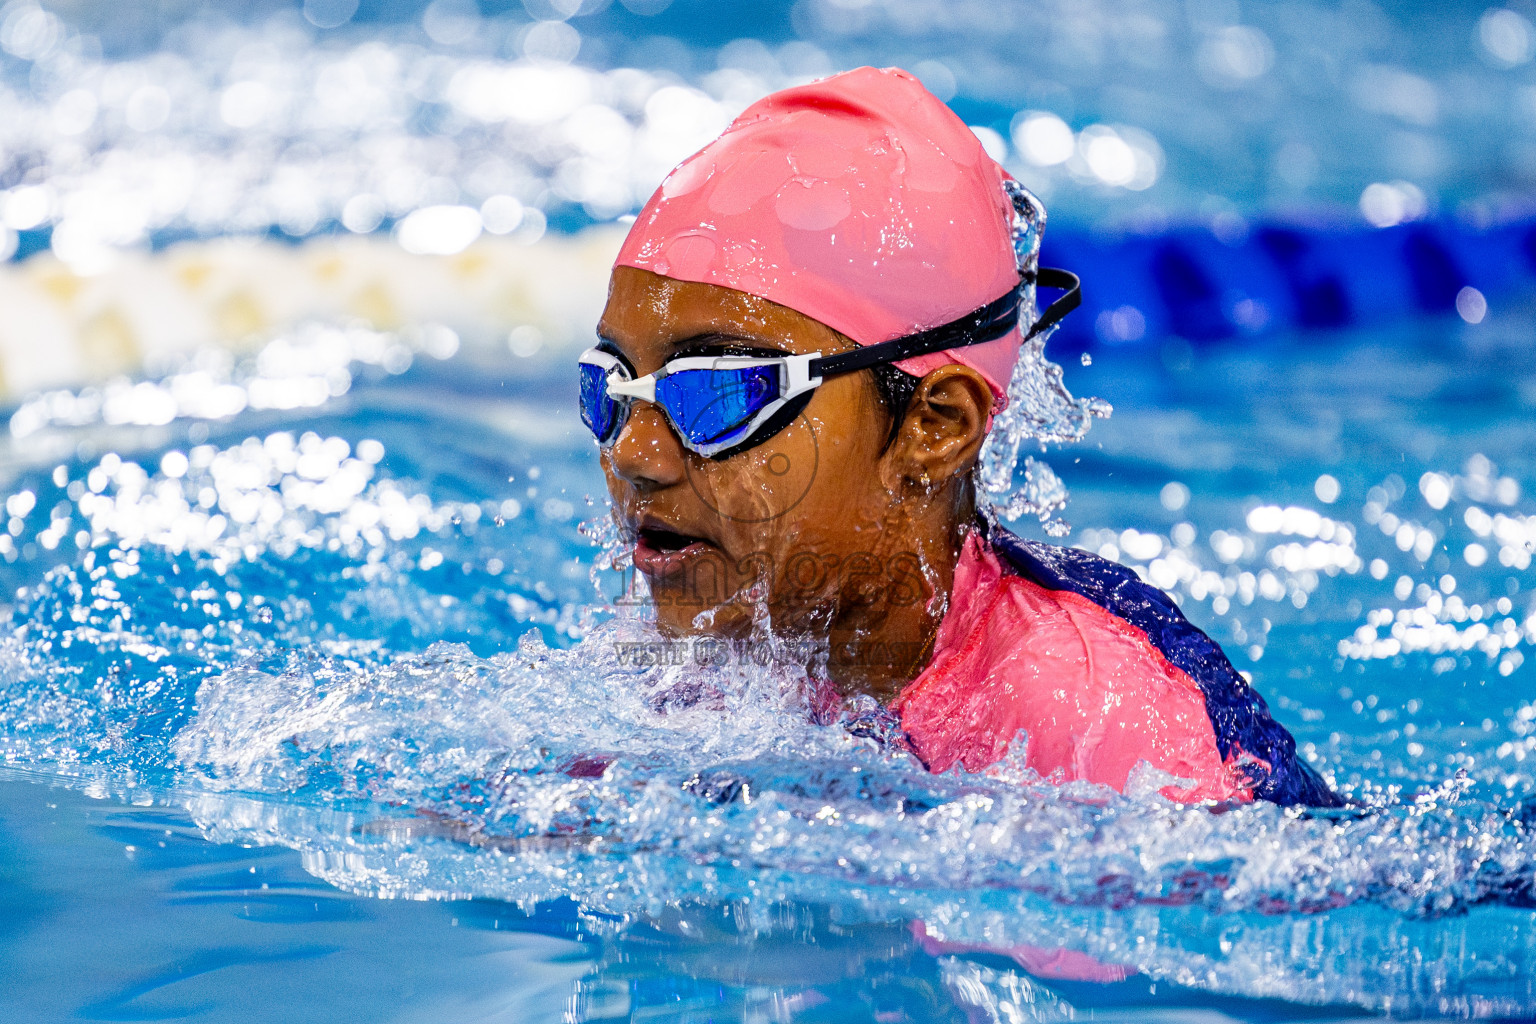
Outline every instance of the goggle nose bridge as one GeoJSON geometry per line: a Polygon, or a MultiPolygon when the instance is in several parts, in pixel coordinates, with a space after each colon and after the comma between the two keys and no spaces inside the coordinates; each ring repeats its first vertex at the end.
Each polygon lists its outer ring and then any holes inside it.
{"type": "Polygon", "coordinates": [[[606,385],[606,393],[611,398],[624,398],[655,403],[656,375],[652,374],[633,380],[626,380],[619,378],[617,372],[610,372],[606,385]]]}

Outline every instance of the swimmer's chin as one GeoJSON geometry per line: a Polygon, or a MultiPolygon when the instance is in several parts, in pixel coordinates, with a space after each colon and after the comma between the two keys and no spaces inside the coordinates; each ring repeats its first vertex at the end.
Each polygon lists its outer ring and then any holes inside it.
{"type": "Polygon", "coordinates": [[[664,636],[672,638],[709,637],[724,640],[748,639],[753,633],[754,617],[750,608],[734,602],[704,606],[697,602],[670,601],[671,594],[664,592],[658,594],[653,590],[652,597],[655,602],[655,629],[664,636]]]}

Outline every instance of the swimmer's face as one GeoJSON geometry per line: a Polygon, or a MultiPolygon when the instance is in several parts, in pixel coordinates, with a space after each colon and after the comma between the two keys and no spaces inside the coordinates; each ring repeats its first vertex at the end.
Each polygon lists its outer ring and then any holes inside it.
{"type": "MultiPolygon", "coordinates": [[[[974,373],[955,366],[982,409],[972,415],[970,446],[940,445],[938,463],[929,440],[907,438],[887,447],[892,422],[868,372],[828,378],[793,422],[764,442],[722,459],[707,459],[685,449],[657,407],[637,401],[614,444],[600,455],[618,520],[633,548],[635,567],[648,579],[660,628],[674,634],[742,635],[750,628],[755,600],[765,602],[776,630],[827,627],[857,608],[897,599],[920,603],[931,593],[918,566],[914,514],[933,518],[933,493],[975,459],[990,397],[974,373]]],[[[640,269],[616,267],[598,334],[627,359],[638,376],[657,371],[669,359],[701,351],[718,355],[722,346],[796,354],[842,352],[854,347],[850,341],[814,319],[763,299],[721,287],[673,280],[640,269]]],[[[961,510],[953,501],[938,513],[952,520],[961,510]]]]}

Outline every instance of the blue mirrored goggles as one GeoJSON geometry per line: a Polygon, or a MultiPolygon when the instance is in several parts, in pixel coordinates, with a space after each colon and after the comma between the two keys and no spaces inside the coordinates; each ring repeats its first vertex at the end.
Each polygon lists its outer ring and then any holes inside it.
{"type": "MultiPolygon", "coordinates": [[[[937,351],[988,342],[1004,336],[1018,324],[1022,287],[954,322],[901,338],[828,357],[815,353],[769,357],[734,355],[686,356],[669,360],[659,371],[637,378],[622,357],[601,348],[588,349],[580,358],[580,398],[582,418],[604,448],[616,442],[635,400],[652,403],[662,412],[685,449],[705,457],[723,458],[766,441],[794,419],[814,390],[828,378],[937,351]]],[[[1053,326],[1080,303],[1080,281],[1068,271],[1044,268],[1026,277],[1022,284],[1037,283],[1065,291],[1030,327],[1026,340],[1053,326]]]]}
{"type": "Polygon", "coordinates": [[[810,364],[820,357],[819,353],[781,357],[719,356],[683,357],[669,361],[660,371],[635,379],[629,367],[616,355],[594,347],[580,356],[582,418],[603,446],[611,445],[623,428],[634,400],[650,402],[661,411],[686,449],[706,457],[717,456],[756,434],[773,415],[823,382],[810,374],[810,364]]]}

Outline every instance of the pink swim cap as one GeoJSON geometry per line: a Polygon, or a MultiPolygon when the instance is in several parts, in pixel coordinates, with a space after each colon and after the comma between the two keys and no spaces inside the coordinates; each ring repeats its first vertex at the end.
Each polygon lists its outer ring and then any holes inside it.
{"type": "MultiPolygon", "coordinates": [[[[713,142],[675,168],[640,211],[615,264],[642,269],[675,279],[717,285],[759,296],[814,318],[866,347],[950,322],[1005,295],[1021,281],[1011,234],[1014,208],[1003,183],[1010,177],[984,150],[975,134],[947,107],[904,70],[862,67],[821,81],[780,91],[752,104],[713,142]]],[[[985,376],[1000,411],[1022,339],[1019,328],[992,342],[910,358],[896,365],[917,377],[954,362],[970,366],[985,376]]]]}

